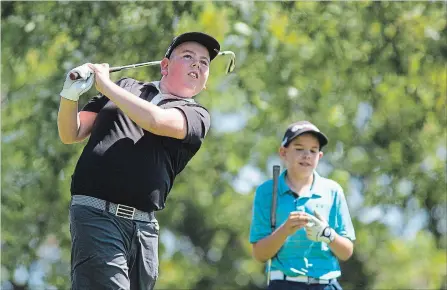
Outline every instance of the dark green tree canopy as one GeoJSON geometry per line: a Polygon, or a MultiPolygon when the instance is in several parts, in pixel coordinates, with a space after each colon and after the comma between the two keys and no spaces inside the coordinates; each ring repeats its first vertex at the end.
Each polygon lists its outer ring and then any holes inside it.
{"type": "MultiPolygon", "coordinates": [[[[134,1],[112,2],[51,2],[1,1],[1,76],[2,126],[1,289],[69,289],[70,250],[68,215],[70,177],[84,144],[64,145],[59,141],[56,120],[60,93],[67,70],[86,62],[108,63],[116,66],[161,59],[173,37],[184,31],[202,31],[212,34],[221,42],[222,50],[233,50],[238,57],[235,73],[225,75],[226,58],[213,60],[207,89],[197,97],[212,113],[212,127],[203,147],[177,179],[164,210],[156,215],[161,224],[159,289],[262,289],[266,285],[261,265],[252,258],[248,237],[254,189],[258,184],[271,177],[271,166],[279,162],[277,153],[283,133],[289,123],[299,120],[310,120],[329,136],[330,141],[318,168],[320,174],[338,181],[345,190],[357,233],[354,257],[343,264],[342,283],[345,289],[438,289],[446,287],[446,161],[447,157],[446,136],[447,31],[445,2],[249,2],[148,2],[134,1]]],[[[124,75],[146,81],[160,79],[160,68],[147,67],[114,73],[111,78],[117,80],[124,75]]],[[[81,97],[80,107],[97,92],[93,89],[81,97]]]]}

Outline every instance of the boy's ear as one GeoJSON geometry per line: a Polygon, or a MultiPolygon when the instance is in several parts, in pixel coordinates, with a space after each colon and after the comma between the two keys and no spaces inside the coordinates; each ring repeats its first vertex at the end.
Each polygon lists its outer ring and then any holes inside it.
{"type": "Polygon", "coordinates": [[[281,159],[284,159],[285,157],[286,152],[286,148],[284,146],[280,146],[279,149],[279,155],[281,159]]]}
{"type": "Polygon", "coordinates": [[[160,64],[160,70],[162,75],[165,76],[168,74],[169,59],[167,58],[163,58],[163,59],[160,64]]]}

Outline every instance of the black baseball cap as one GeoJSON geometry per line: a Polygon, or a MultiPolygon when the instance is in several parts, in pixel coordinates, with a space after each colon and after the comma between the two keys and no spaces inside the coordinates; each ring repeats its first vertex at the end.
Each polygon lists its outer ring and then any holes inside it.
{"type": "Polygon", "coordinates": [[[179,45],[185,42],[193,41],[199,43],[207,48],[210,57],[210,61],[214,59],[218,54],[220,50],[220,45],[218,41],[210,35],[200,32],[188,32],[175,37],[165,53],[165,58],[169,58],[173,50],[179,45]]]}
{"type": "Polygon", "coordinates": [[[328,144],[328,138],[313,124],[307,121],[298,121],[300,122],[296,122],[289,125],[284,135],[283,140],[281,144],[282,146],[287,147],[294,138],[305,133],[311,133],[317,137],[319,141],[320,145],[320,149],[326,145],[328,144]]]}

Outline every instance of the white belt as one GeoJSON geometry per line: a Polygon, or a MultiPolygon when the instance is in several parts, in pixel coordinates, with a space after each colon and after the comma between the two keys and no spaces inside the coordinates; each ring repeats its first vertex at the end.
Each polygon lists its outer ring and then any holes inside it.
{"type": "Polygon", "coordinates": [[[290,276],[286,276],[282,271],[276,270],[270,272],[270,280],[284,280],[296,282],[300,282],[310,284],[328,284],[332,281],[328,279],[323,279],[315,278],[307,276],[298,276],[294,277],[290,276]]]}

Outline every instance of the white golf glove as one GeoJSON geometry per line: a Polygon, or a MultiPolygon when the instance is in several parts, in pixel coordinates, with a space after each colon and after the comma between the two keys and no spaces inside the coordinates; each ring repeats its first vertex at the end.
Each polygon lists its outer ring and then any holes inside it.
{"type": "Polygon", "coordinates": [[[60,92],[60,96],[73,101],[79,101],[79,96],[88,91],[92,86],[94,82],[94,75],[93,71],[89,68],[87,64],[84,64],[73,69],[67,74],[62,91],[60,92]],[[70,78],[70,73],[78,73],[81,79],[71,80],[70,78]]]}
{"type": "Polygon", "coordinates": [[[328,224],[326,220],[315,210],[314,212],[314,216],[310,215],[311,219],[306,226],[306,232],[307,238],[313,241],[318,242],[324,242],[328,244],[332,242],[335,238],[336,233],[328,224]]]}

